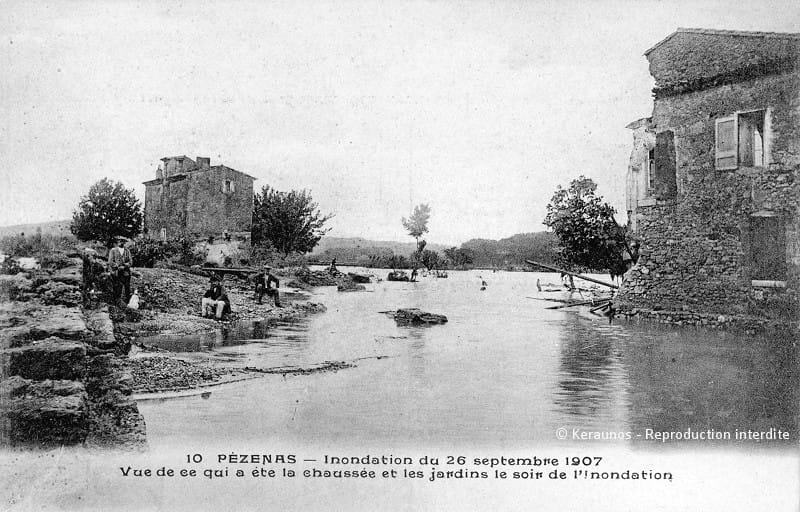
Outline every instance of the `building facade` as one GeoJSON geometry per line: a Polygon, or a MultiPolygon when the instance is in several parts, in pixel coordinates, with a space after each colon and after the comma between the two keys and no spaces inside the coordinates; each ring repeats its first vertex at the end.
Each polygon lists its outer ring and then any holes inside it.
{"type": "Polygon", "coordinates": [[[798,69],[800,34],[786,34],[693,29],[680,29],[645,52],[655,82],[653,115],[627,126],[634,130],[634,147],[628,172],[628,206],[633,230],[640,243],[639,261],[627,275],[616,301],[620,311],[672,311],[679,320],[686,311],[718,315],[738,315],[794,321],[798,320],[798,284],[800,280],[800,216],[798,210],[800,155],[800,73],[798,69]]]}
{"type": "Polygon", "coordinates": [[[224,233],[250,236],[254,198],[253,191],[254,177],[223,165],[210,166],[210,158],[198,157],[194,160],[185,156],[162,157],[162,165],[158,168],[155,179],[146,182],[144,226],[146,237],[168,239],[183,237],[194,239],[220,236],[224,233]]]}

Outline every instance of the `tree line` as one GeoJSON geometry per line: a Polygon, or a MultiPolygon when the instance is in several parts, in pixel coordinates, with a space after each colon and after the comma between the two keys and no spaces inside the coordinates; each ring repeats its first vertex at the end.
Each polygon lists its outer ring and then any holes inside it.
{"type": "MultiPolygon", "coordinates": [[[[415,249],[410,255],[396,254],[387,249],[367,248],[346,252],[329,248],[321,257],[351,261],[367,267],[400,268],[426,268],[515,267],[524,265],[528,259],[579,270],[607,271],[614,275],[621,275],[636,257],[630,233],[616,222],[614,209],[596,193],[597,184],[581,175],[565,187],[559,186],[547,206],[547,214],[544,223],[550,231],[519,234],[499,240],[473,239],[440,252],[429,249],[425,238],[432,211],[428,204],[418,204],[408,218],[401,218],[402,225],[415,241],[415,249]]],[[[329,230],[325,225],[334,215],[321,213],[318,205],[307,190],[285,192],[266,186],[255,194],[251,241],[253,254],[279,254],[285,256],[309,253],[329,230]]],[[[142,231],[143,218],[142,207],[132,190],[125,188],[122,183],[104,179],[92,185],[74,212],[70,230],[80,241],[100,241],[109,247],[117,237],[136,238],[142,231]]],[[[140,259],[153,260],[168,254],[181,254],[188,263],[193,241],[183,239],[160,244],[154,241],[141,243],[140,259]]],[[[18,238],[4,241],[6,252],[19,253],[26,243],[39,243],[41,236],[31,241],[18,238]]]]}

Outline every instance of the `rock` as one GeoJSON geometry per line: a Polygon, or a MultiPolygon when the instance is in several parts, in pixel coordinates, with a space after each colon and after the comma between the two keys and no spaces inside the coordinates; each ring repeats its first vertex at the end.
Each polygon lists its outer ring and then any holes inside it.
{"type": "Polygon", "coordinates": [[[114,326],[111,320],[107,305],[97,310],[92,310],[87,313],[86,323],[92,334],[91,339],[92,344],[102,349],[114,348],[116,342],[114,334],[114,326]]]}
{"type": "Polygon", "coordinates": [[[49,338],[42,341],[22,347],[7,349],[0,352],[0,367],[5,375],[17,375],[23,378],[37,380],[53,379],[62,380],[80,379],[85,369],[86,346],[82,343],[62,340],[57,338],[49,338]]]}
{"type": "Polygon", "coordinates": [[[49,281],[37,289],[37,292],[40,296],[43,302],[48,305],[62,305],[70,307],[76,307],[81,305],[82,301],[82,294],[79,286],[56,281],[49,281]]]}
{"type": "Polygon", "coordinates": [[[84,320],[79,310],[59,306],[51,308],[47,310],[42,309],[41,314],[37,314],[36,318],[30,328],[29,333],[30,338],[34,340],[39,340],[51,337],[56,337],[71,340],[83,340],[89,333],[84,320]]]}
{"type": "Polygon", "coordinates": [[[0,275],[0,300],[10,301],[13,300],[24,300],[28,298],[25,296],[33,291],[33,282],[25,277],[25,275],[20,273],[21,274],[7,275],[0,275]]]}
{"type": "Polygon", "coordinates": [[[55,282],[57,282],[75,286],[81,286],[83,282],[83,278],[81,268],[76,266],[69,267],[59,270],[50,275],[50,279],[55,282]]]}
{"type": "Polygon", "coordinates": [[[362,291],[366,289],[365,285],[357,284],[354,280],[347,278],[349,279],[344,280],[339,284],[337,288],[339,292],[343,292],[362,291]]]}
{"type": "Polygon", "coordinates": [[[85,439],[88,431],[87,412],[87,395],[83,385],[79,382],[64,380],[46,380],[39,383],[17,377],[11,377],[0,384],[0,445],[31,445],[43,447],[80,443],[85,439]]]}
{"type": "Polygon", "coordinates": [[[403,309],[399,309],[393,313],[393,318],[400,324],[443,324],[447,322],[447,317],[443,315],[424,312],[416,308],[405,308],[403,309]]]}
{"type": "Polygon", "coordinates": [[[370,283],[372,278],[368,275],[359,273],[353,273],[351,272],[347,274],[352,281],[356,283],[370,283]]]}
{"type": "Polygon", "coordinates": [[[387,276],[387,281],[400,281],[405,282],[410,281],[410,279],[406,272],[402,271],[391,271],[387,276]]]}

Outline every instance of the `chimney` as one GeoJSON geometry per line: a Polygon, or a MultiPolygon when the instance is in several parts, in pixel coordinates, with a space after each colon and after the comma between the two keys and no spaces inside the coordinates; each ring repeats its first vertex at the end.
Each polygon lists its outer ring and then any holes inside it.
{"type": "Polygon", "coordinates": [[[196,159],[197,165],[200,170],[208,170],[210,167],[210,157],[203,157],[197,156],[196,159]]]}

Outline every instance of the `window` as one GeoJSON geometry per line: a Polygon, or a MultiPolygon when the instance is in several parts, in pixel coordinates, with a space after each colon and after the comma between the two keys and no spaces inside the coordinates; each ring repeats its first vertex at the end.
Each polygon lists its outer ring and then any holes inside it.
{"type": "Polygon", "coordinates": [[[160,233],[160,237],[162,240],[166,240],[167,238],[167,233],[166,228],[161,228],[160,233]]]}
{"type": "Polygon", "coordinates": [[[226,193],[231,193],[235,191],[235,186],[233,181],[231,180],[225,180],[223,186],[223,192],[226,193]]]}
{"type": "Polygon", "coordinates": [[[766,141],[765,131],[768,119],[766,110],[757,110],[759,111],[738,112],[731,116],[717,119],[715,136],[716,150],[715,167],[719,170],[735,169],[740,166],[764,166],[767,160],[766,141]]]}
{"type": "Polygon", "coordinates": [[[655,177],[655,149],[651,149],[648,154],[647,169],[647,195],[651,197],[654,193],[655,177]]]}

